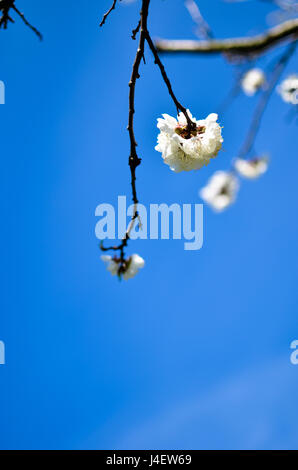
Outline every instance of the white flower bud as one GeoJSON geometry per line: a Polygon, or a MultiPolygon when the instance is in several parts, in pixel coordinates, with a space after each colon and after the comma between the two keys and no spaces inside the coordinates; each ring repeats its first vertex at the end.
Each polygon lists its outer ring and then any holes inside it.
{"type": "Polygon", "coordinates": [[[244,91],[248,96],[252,96],[264,85],[265,81],[265,77],[264,73],[261,69],[257,68],[254,68],[245,73],[241,81],[241,86],[244,91]]]}
{"type": "Polygon", "coordinates": [[[232,173],[223,171],[218,171],[212,175],[205,187],[201,189],[200,194],[201,198],[213,208],[217,212],[221,212],[234,202],[236,198],[239,187],[239,183],[238,180],[232,173]]]}
{"type": "Polygon", "coordinates": [[[288,103],[296,105],[298,104],[298,75],[293,74],[286,78],[277,89],[283,100],[288,103]]]}
{"type": "Polygon", "coordinates": [[[262,157],[256,158],[248,160],[237,158],[235,161],[234,166],[240,176],[249,179],[256,179],[267,171],[269,161],[268,157],[262,157]]]}

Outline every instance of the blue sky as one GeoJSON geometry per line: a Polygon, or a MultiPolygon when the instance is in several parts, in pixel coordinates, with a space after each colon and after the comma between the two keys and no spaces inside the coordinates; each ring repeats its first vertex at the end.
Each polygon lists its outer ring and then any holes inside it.
{"type": "MultiPolygon", "coordinates": [[[[297,408],[298,367],[290,363],[290,343],[298,338],[297,315],[297,209],[297,126],[287,123],[288,106],[274,93],[255,146],[271,155],[270,171],[256,182],[243,182],[236,204],[220,216],[204,207],[204,247],[198,252],[184,251],[182,241],[135,241],[128,249],[145,257],[146,267],[133,281],[119,283],[104,270],[94,232],[96,206],[102,202],[115,204],[119,195],[130,195],[128,158],[127,112],[128,82],[137,43],[128,34],[137,23],[139,4],[119,5],[101,31],[97,23],[111,1],[88,0],[88,8],[77,1],[65,0],[56,11],[48,2],[18,0],[19,7],[45,36],[42,43],[19,21],[0,33],[2,47],[0,77],[6,84],[6,105],[0,107],[2,168],[0,189],[2,205],[2,282],[0,337],[6,344],[6,366],[0,366],[0,448],[5,449],[242,449],[298,449],[297,408]]],[[[175,114],[175,109],[148,51],[136,92],[136,133],[142,163],[138,170],[138,189],[141,203],[199,203],[198,191],[214,171],[228,168],[244,139],[256,100],[241,96],[220,119],[224,127],[224,150],[205,170],[177,175],[170,171],[154,148],[157,134],[156,119],[163,113],[175,114]]],[[[178,98],[199,118],[215,111],[230,89],[234,71],[221,57],[171,56],[163,59],[178,98]]],[[[200,0],[202,10],[218,37],[256,33],[264,29],[270,6],[252,1],[234,5],[218,1],[200,0]]],[[[181,0],[153,0],[149,23],[153,37],[193,38],[192,23],[181,0]]],[[[289,65],[286,73],[297,72],[297,54],[289,65]]],[[[264,67],[276,55],[272,54],[259,63],[264,67]]]]}

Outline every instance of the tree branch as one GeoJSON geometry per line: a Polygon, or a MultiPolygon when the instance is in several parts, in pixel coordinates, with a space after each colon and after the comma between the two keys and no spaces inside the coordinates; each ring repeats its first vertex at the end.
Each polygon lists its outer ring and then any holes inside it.
{"type": "Polygon", "coordinates": [[[107,251],[111,250],[115,251],[120,250],[119,271],[119,276],[125,268],[125,258],[124,249],[127,245],[130,235],[132,229],[138,216],[137,205],[138,207],[138,201],[136,187],[136,169],[141,162],[141,160],[137,154],[137,144],[134,133],[135,96],[136,81],[140,77],[139,70],[140,64],[144,54],[149,8],[150,0],[142,0],[142,8],[140,14],[140,26],[136,30],[140,29],[140,35],[138,47],[133,65],[131,77],[129,84],[129,110],[128,129],[130,141],[130,147],[129,164],[131,175],[132,198],[134,205],[133,213],[131,220],[124,237],[119,245],[105,248],[101,242],[100,247],[102,251],[107,251]]]}
{"type": "Polygon", "coordinates": [[[204,54],[227,53],[238,55],[260,54],[284,41],[292,41],[298,38],[298,19],[293,19],[284,22],[281,24],[268,30],[264,33],[252,37],[234,38],[219,40],[214,39],[206,41],[190,40],[157,40],[155,43],[156,48],[159,52],[168,53],[195,53],[204,54]]]}
{"type": "Polygon", "coordinates": [[[8,21],[14,23],[14,21],[10,16],[10,11],[11,9],[15,11],[20,17],[25,24],[27,26],[38,36],[40,40],[42,40],[42,36],[40,32],[32,25],[31,25],[25,17],[23,13],[15,6],[15,0],[0,0],[0,10],[1,14],[0,21],[0,28],[2,27],[7,30],[8,21]]]}
{"type": "Polygon", "coordinates": [[[145,45],[146,41],[153,54],[156,63],[159,67],[164,81],[171,97],[177,108],[178,113],[180,111],[184,114],[187,121],[187,129],[190,130],[196,125],[190,118],[185,107],[178,101],[173,91],[171,84],[164,67],[159,57],[148,30],[148,19],[150,0],[142,0],[142,8],[140,14],[140,20],[137,27],[133,32],[132,39],[135,39],[138,32],[140,33],[138,46],[129,83],[129,110],[128,129],[130,141],[130,147],[129,164],[131,175],[132,198],[134,205],[131,219],[124,237],[119,245],[105,247],[101,241],[100,248],[103,251],[120,251],[120,258],[116,258],[119,265],[118,275],[125,271],[126,263],[124,250],[129,240],[131,231],[135,225],[135,221],[139,218],[138,209],[138,200],[136,186],[136,169],[142,161],[137,154],[137,143],[135,138],[134,129],[135,101],[135,91],[137,79],[140,78],[139,70],[142,59],[144,59],[145,45]]]}

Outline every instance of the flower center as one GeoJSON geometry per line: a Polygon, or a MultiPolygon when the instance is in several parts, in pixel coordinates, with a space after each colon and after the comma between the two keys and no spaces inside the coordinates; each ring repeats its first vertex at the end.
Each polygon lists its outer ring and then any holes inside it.
{"type": "Polygon", "coordinates": [[[119,275],[125,273],[128,269],[131,263],[132,259],[132,257],[129,257],[129,258],[122,261],[120,257],[115,256],[111,259],[113,259],[113,261],[119,265],[118,272],[119,275]]]}
{"type": "Polygon", "coordinates": [[[230,194],[228,185],[226,185],[222,187],[219,193],[220,196],[229,196],[230,194]]]}
{"type": "Polygon", "coordinates": [[[175,133],[179,135],[181,137],[185,139],[189,139],[198,135],[204,134],[206,130],[206,127],[204,126],[197,126],[197,127],[193,129],[189,129],[188,126],[177,126],[175,129],[175,133]]]}

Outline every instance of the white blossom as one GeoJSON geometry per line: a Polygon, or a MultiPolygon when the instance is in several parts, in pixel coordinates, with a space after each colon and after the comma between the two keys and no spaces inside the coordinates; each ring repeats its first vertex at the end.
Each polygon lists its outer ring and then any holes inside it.
{"type": "Polygon", "coordinates": [[[279,85],[278,89],[277,89],[283,100],[288,103],[293,104],[298,104],[298,76],[297,74],[293,74],[288,77],[279,85]]]}
{"type": "Polygon", "coordinates": [[[227,208],[231,204],[235,201],[239,187],[239,183],[237,177],[235,177],[233,173],[224,171],[216,171],[209,180],[206,186],[201,189],[200,194],[201,198],[212,207],[215,211],[220,212],[227,208]]]}
{"type": "Polygon", "coordinates": [[[102,254],[101,259],[106,265],[108,271],[113,275],[117,275],[118,273],[118,269],[119,267],[117,262],[109,255],[103,255],[102,254]]]}
{"type": "Polygon", "coordinates": [[[165,163],[175,172],[187,171],[200,169],[204,166],[209,164],[211,158],[216,157],[222,145],[223,139],[221,133],[221,128],[217,121],[218,117],[217,114],[210,114],[206,119],[200,120],[195,119],[187,109],[190,119],[195,123],[196,127],[189,132],[185,115],[181,113],[175,118],[163,113],[163,119],[159,118],[157,126],[160,130],[158,137],[158,145],[154,148],[161,153],[165,163]]]}
{"type": "Polygon", "coordinates": [[[265,81],[265,77],[264,73],[261,69],[257,68],[254,68],[245,73],[241,81],[241,86],[244,91],[248,96],[252,96],[264,85],[265,81]]]}
{"type": "Polygon", "coordinates": [[[253,159],[247,160],[239,158],[235,160],[234,166],[238,173],[243,177],[249,179],[256,179],[267,171],[268,167],[268,163],[269,161],[268,157],[264,156],[265,157],[258,157],[253,159]]]}
{"type": "Polygon", "coordinates": [[[119,275],[123,277],[123,279],[127,280],[133,278],[138,273],[139,269],[143,268],[145,264],[145,260],[138,255],[138,254],[134,254],[128,258],[123,264],[121,272],[119,274],[119,269],[121,261],[120,258],[115,257],[113,258],[109,255],[102,255],[100,259],[106,263],[107,269],[112,275],[119,275]]]}
{"type": "Polygon", "coordinates": [[[123,278],[126,280],[132,278],[138,273],[139,269],[143,268],[145,264],[145,262],[143,258],[136,254],[134,254],[128,259],[128,263],[127,268],[123,274],[123,278]]]}

